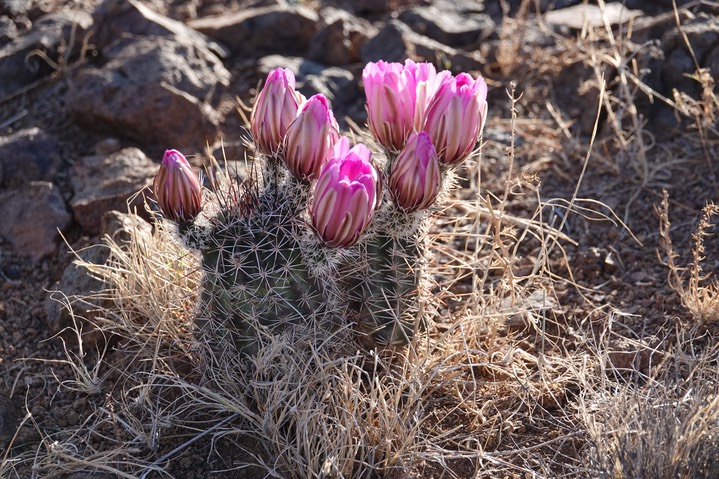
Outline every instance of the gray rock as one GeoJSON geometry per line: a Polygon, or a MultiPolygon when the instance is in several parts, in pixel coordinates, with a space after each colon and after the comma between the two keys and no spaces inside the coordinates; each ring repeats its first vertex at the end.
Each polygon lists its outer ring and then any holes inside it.
{"type": "Polygon", "coordinates": [[[31,6],[31,0],[0,0],[0,15],[6,15],[12,17],[16,17],[22,15],[26,15],[31,6]]]}
{"type": "Polygon", "coordinates": [[[403,62],[407,57],[418,61],[426,61],[440,65],[448,61],[455,69],[463,71],[476,71],[484,64],[478,51],[467,52],[449,47],[427,37],[413,32],[409,26],[397,20],[392,20],[380,32],[366,43],[361,52],[363,62],[375,62],[381,59],[386,61],[403,62]]]}
{"type": "Polygon", "coordinates": [[[392,7],[390,0],[357,0],[352,3],[355,11],[359,14],[380,14],[385,12],[392,7]]]}
{"type": "Polygon", "coordinates": [[[56,252],[56,243],[59,236],[58,230],[63,231],[69,226],[71,219],[59,190],[56,186],[48,182],[32,182],[19,188],[9,190],[0,193],[0,216],[3,220],[0,224],[0,234],[8,240],[19,254],[30,256],[33,260],[37,261],[56,252]]]}
{"type": "Polygon", "coordinates": [[[456,10],[446,10],[433,6],[427,6],[404,10],[398,18],[405,23],[415,32],[430,38],[448,46],[458,48],[477,47],[480,41],[485,40],[494,32],[495,26],[489,15],[478,13],[472,13],[456,10]]]}
{"type": "Polygon", "coordinates": [[[59,145],[56,139],[38,128],[30,128],[13,133],[5,137],[0,137],[0,186],[11,187],[16,187],[31,181],[51,181],[62,165],[62,160],[59,150],[59,145]]]}
{"type": "MultiPolygon", "coordinates": [[[[150,183],[151,179],[157,172],[158,165],[148,158],[138,148],[126,148],[108,156],[102,155],[83,157],[73,165],[71,179],[75,193],[70,203],[74,216],[87,235],[95,235],[101,232],[101,219],[106,212],[112,210],[127,210],[128,200],[150,183]]],[[[141,206],[141,194],[130,204],[138,207],[138,211],[145,211],[141,206]]]]}
{"type": "Polygon", "coordinates": [[[87,13],[75,11],[66,11],[46,15],[35,21],[29,31],[0,47],[0,98],[16,93],[31,83],[48,75],[53,72],[52,67],[33,52],[42,52],[55,62],[60,57],[59,47],[68,40],[75,24],[75,45],[78,50],[82,39],[92,25],[92,17],[87,13]]]}
{"type": "MultiPolygon", "coordinates": [[[[110,254],[109,248],[101,243],[79,249],[76,253],[79,257],[66,267],[60,280],[54,286],[46,298],[45,305],[49,329],[55,335],[65,328],[73,326],[73,314],[76,320],[82,321],[83,333],[83,340],[91,344],[96,344],[106,339],[105,335],[94,326],[93,321],[98,308],[109,305],[108,300],[102,298],[101,292],[108,286],[105,282],[90,274],[86,268],[80,266],[79,261],[100,265],[106,264],[110,254]]],[[[111,211],[103,215],[101,233],[113,239],[122,247],[128,247],[132,238],[139,236],[149,237],[152,233],[152,226],[137,215],[111,211]]]]}
{"type": "Polygon", "coordinates": [[[5,43],[10,41],[16,38],[18,33],[17,28],[14,22],[7,17],[2,16],[4,17],[0,17],[0,43],[5,43]]]}
{"type": "Polygon", "coordinates": [[[191,27],[228,46],[234,54],[256,57],[272,53],[280,53],[286,55],[301,55],[306,51],[312,38],[319,31],[319,17],[313,10],[299,6],[273,6],[275,7],[249,8],[233,13],[197,19],[189,23],[191,27]]]}
{"type": "Polygon", "coordinates": [[[344,10],[329,7],[321,11],[322,20],[325,25],[311,40],[306,57],[311,60],[330,65],[347,65],[361,61],[360,50],[369,37],[374,36],[378,30],[368,21],[350,14],[344,10]]]}
{"type": "Polygon", "coordinates": [[[162,37],[125,37],[108,49],[106,55],[109,60],[103,67],[80,70],[74,77],[67,98],[69,112],[78,123],[89,128],[100,129],[115,135],[129,137],[143,143],[159,144],[178,149],[202,149],[208,141],[212,145],[218,136],[219,113],[203,101],[217,86],[229,84],[230,74],[213,54],[200,45],[185,40],[162,37]]]}
{"type": "MultiPolygon", "coordinates": [[[[697,67],[692,56],[687,47],[686,40],[690,44],[700,67],[708,68],[719,65],[719,17],[703,14],[682,25],[681,29],[673,28],[662,37],[662,47],[666,60],[661,67],[662,92],[669,94],[674,89],[685,92],[695,98],[700,98],[700,84],[687,76],[694,74],[697,67]]],[[[710,70],[716,79],[717,70],[710,70]]]]}
{"type": "Polygon", "coordinates": [[[185,38],[195,44],[200,45],[222,58],[229,56],[229,50],[224,46],[182,23],[152,10],[144,4],[135,0],[105,0],[97,6],[93,14],[96,25],[96,33],[92,40],[102,51],[123,35],[132,34],[138,36],[154,36],[177,37],[185,38]]]}
{"type": "Polygon", "coordinates": [[[620,3],[607,3],[603,9],[596,5],[580,4],[564,8],[548,11],[544,16],[544,21],[550,25],[562,25],[576,30],[580,30],[586,26],[593,27],[604,27],[605,21],[612,25],[617,25],[625,23],[643,14],[642,10],[635,10],[629,9],[620,3]]]}

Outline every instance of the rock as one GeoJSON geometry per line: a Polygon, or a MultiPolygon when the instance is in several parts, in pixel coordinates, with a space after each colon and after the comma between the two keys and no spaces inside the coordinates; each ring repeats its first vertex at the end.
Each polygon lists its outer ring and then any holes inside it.
{"type": "Polygon", "coordinates": [[[6,15],[12,18],[27,14],[31,6],[31,0],[0,0],[0,15],[6,15]]]}
{"type": "Polygon", "coordinates": [[[158,36],[183,38],[210,51],[222,58],[229,56],[229,50],[224,46],[182,23],[154,11],[139,1],[133,0],[105,0],[97,6],[93,14],[96,25],[96,33],[92,40],[102,51],[123,35],[132,34],[136,36],[158,36]]]}
{"type": "MultiPolygon", "coordinates": [[[[79,249],[75,254],[80,257],[66,267],[61,278],[47,295],[45,305],[49,329],[55,335],[64,329],[73,326],[73,317],[82,322],[83,342],[94,345],[108,339],[94,324],[94,319],[98,309],[109,305],[108,301],[97,295],[107,288],[107,284],[89,273],[85,267],[80,266],[80,261],[100,265],[105,264],[110,254],[109,248],[102,243],[79,249]]],[[[122,213],[118,211],[110,211],[103,216],[101,233],[113,239],[122,247],[129,245],[131,239],[140,236],[150,237],[152,233],[151,225],[135,214],[122,213]]]]}
{"type": "Polygon", "coordinates": [[[83,339],[95,344],[102,338],[97,333],[92,331],[96,329],[92,324],[95,311],[107,303],[99,298],[100,293],[107,288],[107,284],[103,281],[90,274],[86,268],[80,266],[79,261],[103,265],[109,257],[109,248],[104,245],[97,244],[80,249],[74,253],[78,257],[66,267],[60,280],[48,294],[45,304],[49,331],[53,335],[60,333],[63,329],[82,326],[83,334],[83,339]],[[73,320],[73,316],[77,323],[77,326],[73,320]]]}
{"type": "MultiPolygon", "coordinates": [[[[101,155],[90,156],[82,158],[73,165],[71,179],[75,193],[70,203],[74,216],[86,234],[95,235],[101,231],[101,219],[106,212],[112,210],[127,210],[128,199],[137,193],[150,182],[152,177],[156,174],[158,166],[137,148],[126,148],[109,156],[101,155]]],[[[140,195],[130,204],[138,207],[138,211],[144,211],[140,195]]]]}
{"type": "Polygon", "coordinates": [[[0,17],[0,43],[5,43],[10,41],[16,38],[18,33],[17,28],[14,22],[7,17],[2,16],[4,17],[0,17]]]}
{"type": "Polygon", "coordinates": [[[693,58],[687,47],[686,42],[690,44],[700,68],[714,68],[711,72],[715,78],[719,71],[715,69],[719,66],[719,17],[703,14],[682,25],[681,30],[675,27],[666,33],[662,39],[662,47],[666,59],[661,68],[661,75],[662,87],[660,91],[671,98],[673,88],[684,92],[695,98],[700,98],[701,90],[700,83],[687,76],[694,74],[697,68],[693,58]]]}
{"type": "Polygon", "coordinates": [[[415,33],[405,24],[397,20],[392,20],[379,33],[368,41],[364,46],[361,53],[363,62],[375,62],[381,59],[386,61],[403,62],[407,57],[418,61],[426,61],[436,64],[451,63],[452,67],[462,71],[477,71],[484,64],[478,51],[467,52],[449,47],[427,37],[415,33]]]}
{"type": "Polygon", "coordinates": [[[108,62],[101,68],[82,69],[74,76],[67,98],[69,112],[76,121],[84,126],[131,138],[143,143],[159,144],[178,149],[203,149],[208,141],[212,145],[218,136],[219,113],[203,101],[217,86],[229,84],[230,74],[213,54],[200,45],[185,40],[162,37],[124,37],[106,51],[108,62]]]}
{"type": "Polygon", "coordinates": [[[280,53],[286,55],[301,55],[306,51],[312,38],[319,31],[319,17],[313,10],[299,6],[274,6],[259,8],[249,8],[233,13],[228,13],[217,16],[201,18],[190,22],[191,27],[226,45],[237,55],[256,57],[272,53],[280,53]]]}
{"type": "Polygon", "coordinates": [[[62,159],[59,153],[59,145],[56,139],[38,128],[34,127],[19,131],[5,137],[0,137],[0,186],[11,187],[16,187],[31,181],[51,181],[62,165],[62,159]]]}
{"type": "Polygon", "coordinates": [[[34,181],[19,188],[6,191],[0,193],[0,216],[3,220],[0,224],[0,234],[8,240],[19,254],[30,256],[33,260],[37,261],[56,252],[56,242],[59,236],[58,230],[63,231],[68,227],[71,221],[71,215],[67,210],[59,189],[51,183],[34,181]]]}
{"type": "Polygon", "coordinates": [[[552,10],[545,13],[544,20],[548,25],[557,25],[566,26],[573,29],[580,30],[586,26],[593,27],[604,27],[605,21],[612,25],[618,25],[623,24],[644,14],[641,10],[634,10],[626,8],[622,3],[607,3],[603,9],[596,5],[590,5],[583,3],[565,8],[552,10]]]}
{"type": "Polygon", "coordinates": [[[306,57],[311,60],[330,65],[346,65],[359,62],[361,48],[369,37],[376,35],[377,29],[369,22],[361,18],[352,15],[344,10],[333,8],[325,8],[321,13],[325,25],[311,40],[306,57]]]}
{"type": "Polygon", "coordinates": [[[32,28],[23,35],[0,47],[0,99],[17,92],[26,87],[30,83],[42,78],[53,72],[52,67],[33,52],[42,52],[55,62],[63,53],[60,48],[68,39],[75,24],[76,52],[66,52],[73,54],[79,52],[81,40],[92,25],[92,19],[89,14],[77,11],[67,11],[47,15],[34,22],[32,28]]]}
{"type": "Polygon", "coordinates": [[[385,12],[390,9],[391,5],[389,0],[356,0],[353,4],[354,10],[359,14],[380,14],[385,12]]]}
{"type": "Polygon", "coordinates": [[[477,47],[480,41],[487,39],[494,31],[495,26],[489,15],[455,10],[442,10],[436,6],[426,6],[406,10],[399,15],[399,19],[405,23],[415,32],[448,46],[458,48],[477,47]]]}

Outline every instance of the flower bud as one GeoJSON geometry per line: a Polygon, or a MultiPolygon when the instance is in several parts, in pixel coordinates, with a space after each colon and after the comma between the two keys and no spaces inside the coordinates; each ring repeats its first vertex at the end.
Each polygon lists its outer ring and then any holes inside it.
{"type": "Polygon", "coordinates": [[[389,186],[392,197],[396,205],[407,212],[411,212],[430,207],[435,201],[439,191],[440,181],[440,169],[436,150],[427,132],[420,132],[411,134],[407,143],[398,156],[392,167],[389,178],[389,186]]]}
{"type": "Polygon", "coordinates": [[[153,181],[153,193],[162,212],[167,219],[180,223],[192,221],[199,213],[202,207],[202,189],[199,179],[184,156],[178,150],[166,150],[159,170],[153,181]]]}
{"type": "Polygon", "coordinates": [[[369,127],[375,137],[384,147],[397,150],[402,147],[406,138],[413,128],[414,108],[414,96],[412,90],[412,85],[408,85],[406,72],[400,63],[389,63],[381,60],[376,63],[371,62],[366,65],[363,71],[363,83],[366,95],[369,127]]]}
{"type": "Polygon", "coordinates": [[[251,113],[250,124],[251,130],[257,149],[263,154],[274,155],[279,151],[288,127],[292,121],[296,118],[299,107],[305,100],[304,96],[295,90],[295,77],[290,69],[276,68],[269,73],[264,87],[256,99],[251,113]]]}
{"type": "Polygon", "coordinates": [[[430,136],[437,150],[441,163],[452,165],[457,164],[466,158],[472,151],[483,128],[487,114],[487,86],[483,78],[474,79],[466,73],[461,73],[456,77],[448,76],[442,78],[441,83],[427,108],[426,121],[423,128],[430,136]]]}
{"type": "Polygon", "coordinates": [[[378,205],[381,193],[378,172],[371,162],[371,154],[368,148],[361,144],[355,145],[352,149],[348,149],[348,141],[344,136],[337,144],[334,157],[323,166],[314,189],[314,200],[310,211],[315,232],[328,245],[334,247],[349,247],[356,243],[362,233],[371,221],[374,211],[378,205]]]}
{"type": "Polygon", "coordinates": [[[287,167],[294,177],[304,180],[309,179],[316,179],[323,165],[333,153],[333,147],[340,137],[339,128],[326,98],[322,94],[311,96],[303,105],[294,121],[288,127],[284,141],[283,155],[287,167]]]}

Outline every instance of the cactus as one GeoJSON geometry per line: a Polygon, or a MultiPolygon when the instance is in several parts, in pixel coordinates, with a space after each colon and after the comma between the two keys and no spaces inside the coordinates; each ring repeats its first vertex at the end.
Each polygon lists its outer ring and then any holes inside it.
{"type": "Polygon", "coordinates": [[[486,118],[486,84],[465,74],[437,73],[430,64],[408,61],[404,64],[379,62],[368,64],[363,75],[367,97],[369,128],[383,148],[374,154],[361,142],[350,148],[349,139],[341,136],[326,99],[319,94],[307,100],[295,90],[294,75],[288,70],[278,69],[271,72],[253,107],[250,128],[256,148],[256,161],[263,166],[260,177],[244,185],[228,185],[200,213],[197,203],[199,182],[186,180],[188,164],[179,152],[169,150],[153,185],[161,211],[176,224],[186,247],[201,252],[203,275],[201,298],[204,307],[197,319],[198,334],[208,343],[225,351],[228,344],[243,354],[255,353],[266,336],[290,332],[295,325],[331,331],[352,321],[356,332],[374,346],[402,346],[411,341],[427,312],[427,232],[431,218],[431,208],[453,167],[471,153],[486,118]],[[451,124],[460,114],[462,125],[451,124]],[[453,138],[454,130],[464,137],[453,138]]]}

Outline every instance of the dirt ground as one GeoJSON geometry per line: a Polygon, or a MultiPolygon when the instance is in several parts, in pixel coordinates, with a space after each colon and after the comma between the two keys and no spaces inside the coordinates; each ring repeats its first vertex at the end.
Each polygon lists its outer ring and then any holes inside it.
{"type": "MultiPolygon", "coordinates": [[[[479,170],[482,180],[481,194],[514,218],[535,219],[559,229],[569,239],[550,251],[546,278],[552,281],[553,309],[546,331],[555,341],[555,348],[580,352],[585,346],[574,331],[603,331],[608,317],[614,318],[617,337],[607,339],[617,351],[616,366],[646,373],[661,359],[652,352],[674,350],[688,331],[697,331],[696,348],[711,348],[719,318],[706,317],[703,324],[682,302],[667,265],[667,253],[661,242],[659,208],[666,190],[677,266],[691,265],[694,236],[706,203],[719,202],[716,172],[719,168],[719,141],[716,87],[708,80],[690,115],[653,105],[634,83],[628,86],[621,76],[635,68],[610,57],[628,52],[614,46],[601,27],[594,38],[572,30],[550,47],[517,45],[511,35],[523,29],[522,11],[512,10],[494,44],[508,50],[490,52],[484,74],[490,86],[490,112],[479,168],[469,167],[458,194],[461,198],[476,194],[472,178],[479,170]],[[514,120],[509,96],[510,82],[516,84],[514,120]],[[604,57],[591,65],[591,48],[604,57]],[[606,90],[598,87],[601,73],[607,80],[606,90]],[[595,124],[598,100],[605,102],[595,124]]],[[[10,404],[0,422],[0,461],[17,464],[7,478],[36,478],[26,458],[36,450],[46,448],[69,427],[80,425],[90,412],[111,406],[111,390],[94,397],[67,387],[74,372],[66,360],[63,337],[49,337],[46,310],[47,294],[74,257],[61,245],[57,255],[36,263],[14,252],[9,242],[0,238],[0,400],[10,404]]],[[[39,125],[60,139],[65,167],[55,179],[67,201],[72,193],[67,176],[73,160],[89,153],[106,136],[79,127],[68,118],[64,101],[67,77],[62,75],[0,105],[0,123],[26,108],[27,115],[0,130],[0,136],[25,127],[39,125]]],[[[198,441],[173,460],[166,471],[174,478],[206,478],[208,470],[218,471],[232,463],[234,442],[198,441]]],[[[220,101],[230,106],[237,96],[249,103],[249,91],[259,78],[246,63],[234,58],[226,65],[238,79],[220,101]]],[[[716,227],[710,224],[705,231],[701,267],[705,286],[719,270],[719,244],[716,227]]],[[[528,275],[545,245],[531,237],[522,243],[510,266],[516,276],[528,275]]],[[[501,334],[511,335],[518,344],[538,345],[539,335],[509,318],[501,334]]],[[[76,248],[98,241],[73,226],[64,234],[68,243],[76,248]]],[[[451,468],[458,477],[473,477],[480,466],[469,460],[457,460],[451,468]]],[[[228,114],[222,126],[227,137],[240,130],[241,120],[227,108],[228,114]]],[[[36,3],[46,12],[79,6],[81,2],[49,1],[36,3]]],[[[181,18],[191,2],[168,1],[169,14],[181,18]]],[[[566,452],[577,465],[587,441],[566,446],[566,452]]],[[[658,22],[648,37],[658,39],[676,24],[658,22]]],[[[673,11],[666,6],[646,9],[657,18],[673,11]]],[[[219,477],[255,477],[250,469],[219,477]]],[[[457,292],[472,286],[461,280],[453,283],[457,292]]],[[[180,443],[170,438],[158,456],[180,443]]],[[[440,467],[427,467],[433,477],[442,477],[440,467]]],[[[79,475],[71,477],[116,477],[98,470],[97,476],[79,475]]],[[[544,471],[540,477],[558,477],[544,471]]],[[[682,277],[688,286],[688,271],[682,277]]]]}

